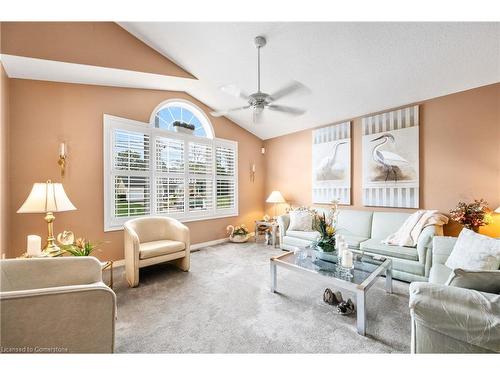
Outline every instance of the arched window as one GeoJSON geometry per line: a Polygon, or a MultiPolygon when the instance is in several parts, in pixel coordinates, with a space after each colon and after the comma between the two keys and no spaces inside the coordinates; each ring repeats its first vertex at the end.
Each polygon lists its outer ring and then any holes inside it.
{"type": "Polygon", "coordinates": [[[104,131],[104,182],[105,200],[104,204],[105,230],[116,230],[122,228],[124,222],[130,218],[147,215],[162,215],[176,218],[183,221],[201,220],[238,215],[238,144],[234,141],[215,138],[212,126],[207,116],[195,105],[182,99],[175,99],[162,102],[151,114],[149,124],[105,114],[103,118],[104,131]]]}
{"type": "Polygon", "coordinates": [[[208,118],[200,108],[193,104],[185,100],[179,99],[171,99],[163,102],[155,108],[151,116],[150,123],[156,128],[165,130],[191,134],[201,137],[214,138],[214,134],[212,126],[208,118]]]}

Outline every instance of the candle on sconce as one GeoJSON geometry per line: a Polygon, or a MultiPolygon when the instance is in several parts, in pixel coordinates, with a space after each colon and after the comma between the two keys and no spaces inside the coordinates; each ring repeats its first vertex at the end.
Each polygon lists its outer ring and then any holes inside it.
{"type": "Polygon", "coordinates": [[[342,267],[351,269],[352,267],[353,269],[353,253],[349,250],[344,250],[343,253],[342,260],[342,264],[341,262],[342,267]]]}
{"type": "Polygon", "coordinates": [[[60,151],[59,153],[60,157],[65,157],[66,155],[65,144],[64,142],[60,144],[60,151]]]}
{"type": "Polygon", "coordinates": [[[38,257],[42,255],[41,250],[41,237],[36,235],[28,235],[27,238],[27,254],[33,257],[38,257]]]}

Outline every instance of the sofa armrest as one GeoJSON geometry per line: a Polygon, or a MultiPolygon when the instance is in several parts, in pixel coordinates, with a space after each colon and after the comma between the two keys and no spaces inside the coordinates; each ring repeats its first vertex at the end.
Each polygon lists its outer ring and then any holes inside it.
{"type": "Polygon", "coordinates": [[[277,217],[277,221],[279,226],[280,247],[283,242],[283,238],[285,235],[290,223],[290,218],[288,214],[284,214],[277,217]]]}
{"type": "Polygon", "coordinates": [[[500,351],[500,295],[485,293],[473,290],[422,282],[413,282],[410,286],[410,298],[409,305],[412,319],[432,330],[457,340],[493,351],[500,351]]]}
{"type": "Polygon", "coordinates": [[[431,225],[424,228],[421,232],[418,238],[417,243],[417,250],[419,261],[420,263],[425,264],[427,263],[427,259],[428,249],[432,249],[433,241],[434,236],[442,236],[443,232],[441,227],[443,226],[431,225]]]}
{"type": "Polygon", "coordinates": [[[172,218],[169,223],[168,239],[185,243],[186,248],[186,252],[189,252],[190,244],[190,231],[188,227],[180,222],[172,218]]]}
{"type": "Polygon", "coordinates": [[[0,261],[0,269],[1,277],[0,290],[3,292],[19,290],[25,290],[47,288],[61,286],[90,284],[102,281],[102,272],[101,265],[97,258],[93,257],[59,257],[57,258],[39,258],[17,259],[6,259],[0,261]]]}
{"type": "Polygon", "coordinates": [[[26,348],[32,352],[50,350],[51,353],[112,353],[114,349],[114,336],[116,312],[116,297],[114,292],[101,281],[90,285],[77,285],[18,291],[0,292],[1,318],[1,331],[0,344],[4,350],[11,350],[15,352],[16,348],[26,348]]]}
{"type": "Polygon", "coordinates": [[[432,264],[445,264],[445,263],[452,251],[457,239],[456,237],[443,236],[433,237],[432,254],[432,264]]]}

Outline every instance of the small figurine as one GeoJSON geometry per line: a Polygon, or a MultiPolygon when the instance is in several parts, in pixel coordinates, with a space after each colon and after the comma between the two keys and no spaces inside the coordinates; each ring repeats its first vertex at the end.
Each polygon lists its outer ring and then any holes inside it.
{"type": "Polygon", "coordinates": [[[324,292],[323,297],[323,301],[328,304],[336,307],[336,312],[341,315],[348,315],[354,312],[355,308],[353,303],[351,299],[344,301],[342,296],[341,291],[333,292],[328,287],[324,292]]]}

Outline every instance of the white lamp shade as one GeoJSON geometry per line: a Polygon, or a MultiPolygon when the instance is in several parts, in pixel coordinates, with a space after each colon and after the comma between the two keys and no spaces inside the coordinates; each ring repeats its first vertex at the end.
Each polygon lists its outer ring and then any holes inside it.
{"type": "Polygon", "coordinates": [[[272,192],[265,202],[269,203],[286,203],[285,199],[279,191],[272,191],[272,192]]]}
{"type": "Polygon", "coordinates": [[[21,207],[19,208],[18,213],[37,213],[56,212],[76,210],[76,208],[71,202],[67,196],[61,183],[54,183],[49,182],[45,183],[35,183],[28,197],[21,207]]]}
{"type": "Polygon", "coordinates": [[[500,213],[500,206],[496,208],[494,212],[496,213],[500,213]]]}

